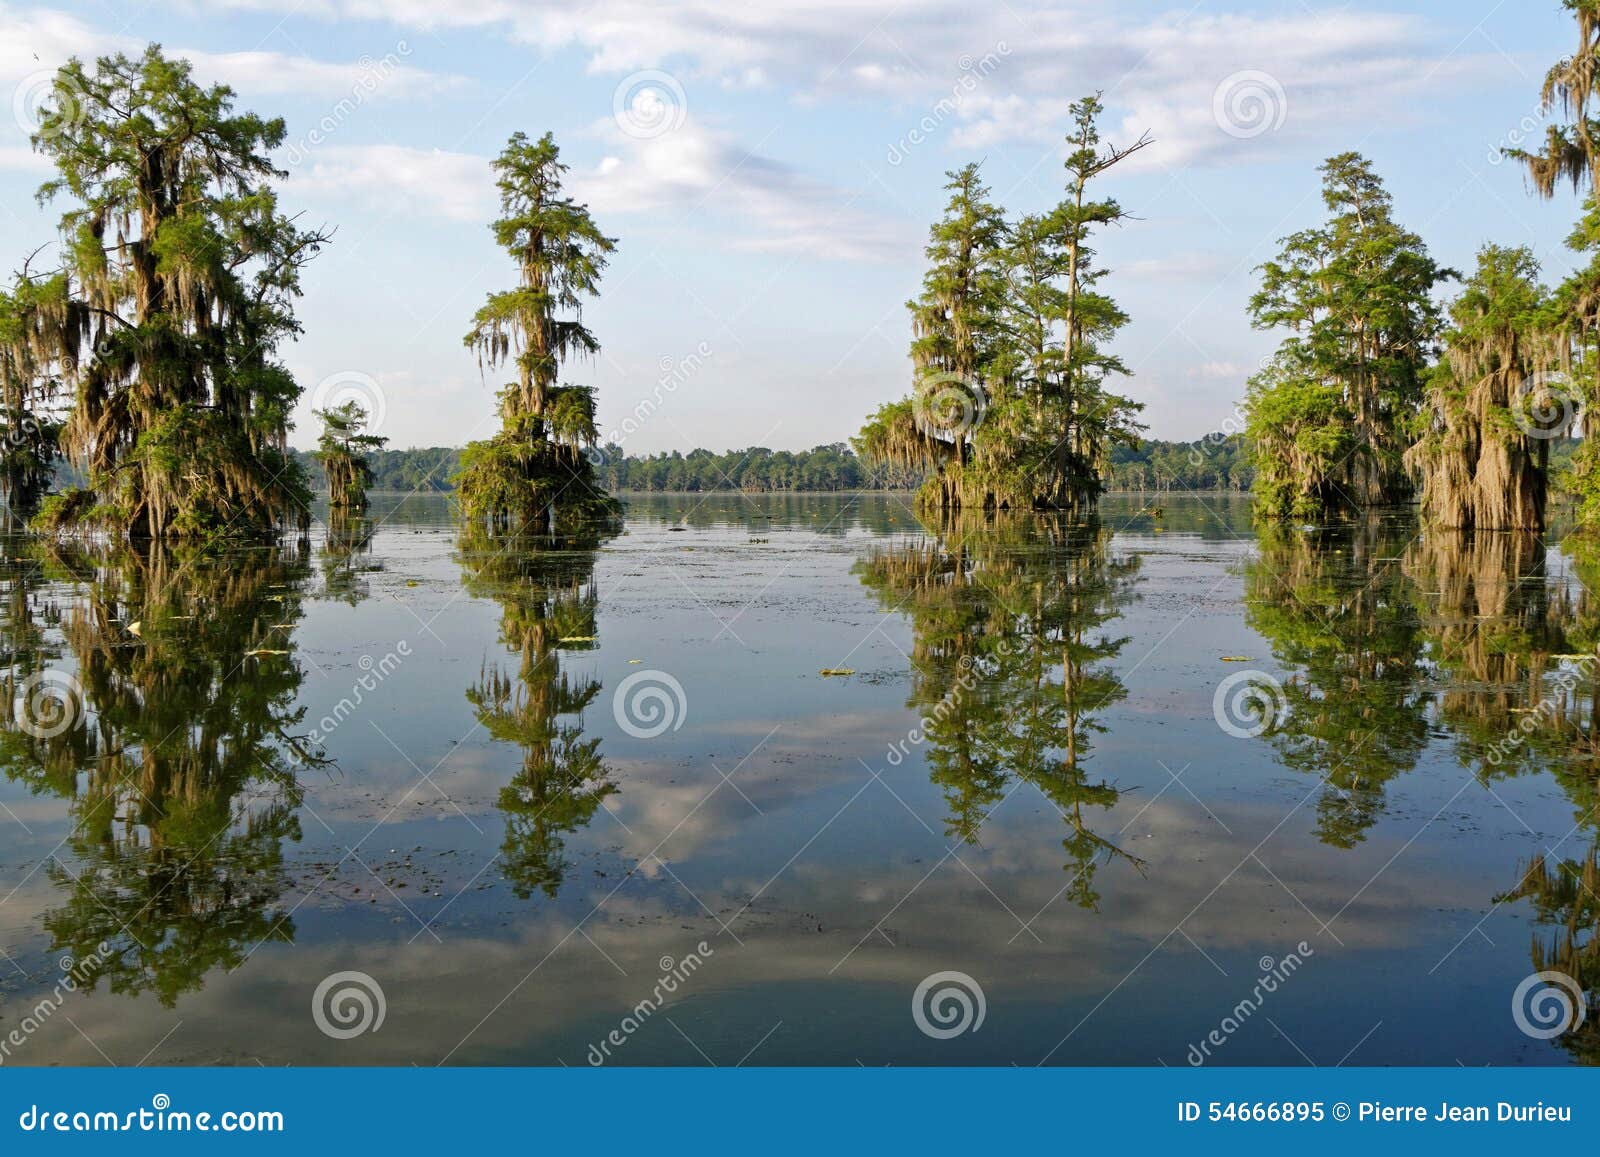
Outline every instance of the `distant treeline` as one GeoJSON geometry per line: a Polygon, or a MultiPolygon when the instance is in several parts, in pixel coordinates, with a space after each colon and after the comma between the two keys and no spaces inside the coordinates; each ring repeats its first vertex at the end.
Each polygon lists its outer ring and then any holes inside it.
{"type": "MultiPolygon", "coordinates": [[[[717,453],[706,449],[628,457],[615,443],[602,449],[595,476],[609,492],[811,492],[916,489],[924,479],[918,474],[869,469],[845,443],[835,443],[804,451],[776,451],[761,447],[717,453]]],[[[1255,476],[1242,435],[1217,433],[1196,441],[1180,442],[1146,439],[1137,447],[1118,446],[1112,453],[1109,491],[1249,491],[1255,476]]],[[[461,451],[447,446],[378,451],[370,455],[374,476],[373,489],[406,492],[449,492],[461,451]]],[[[322,468],[308,451],[295,451],[315,490],[326,489],[322,468]]],[[[1577,440],[1567,439],[1552,443],[1551,470],[1557,473],[1570,459],[1577,440]]]]}
{"type": "Polygon", "coordinates": [[[922,484],[923,474],[887,469],[870,469],[845,443],[834,443],[803,451],[773,450],[762,446],[720,453],[700,448],[685,454],[675,451],[636,457],[624,455],[621,447],[613,444],[602,448],[603,461],[596,472],[602,484],[611,492],[714,491],[781,492],[911,489],[922,484]]]}
{"type": "MultiPolygon", "coordinates": [[[[371,488],[376,490],[408,492],[446,492],[452,489],[452,479],[459,467],[460,449],[447,447],[396,449],[382,449],[368,454],[373,476],[371,488]]],[[[309,451],[292,451],[316,491],[326,490],[326,480],[322,466],[309,451]]]]}
{"type": "MultiPolygon", "coordinates": [[[[838,443],[803,451],[774,450],[762,447],[722,452],[697,449],[686,454],[676,451],[635,457],[626,455],[620,445],[608,444],[594,453],[596,481],[607,491],[693,492],[712,491],[789,492],[914,489],[923,477],[867,468],[846,444],[838,443]]],[[[450,491],[461,453],[453,448],[433,447],[401,450],[388,449],[372,453],[373,489],[397,491],[450,491]]],[[[316,489],[326,488],[322,468],[309,452],[295,452],[316,489]]]]}
{"type": "Polygon", "coordinates": [[[1138,446],[1116,446],[1111,450],[1109,489],[1115,491],[1242,491],[1250,489],[1255,472],[1250,462],[1247,448],[1241,435],[1216,433],[1194,442],[1171,442],[1153,439],[1142,440],[1138,446]]]}
{"type": "MultiPolygon", "coordinates": [[[[845,443],[833,443],[798,452],[761,447],[720,452],[702,449],[631,456],[612,443],[598,451],[597,480],[610,492],[813,492],[916,489],[923,481],[922,473],[869,468],[845,443]]],[[[1112,454],[1110,490],[1248,490],[1253,476],[1240,436],[1217,435],[1194,442],[1144,441],[1138,448],[1118,447],[1112,454]]],[[[376,490],[449,492],[461,451],[448,447],[379,450],[370,455],[376,490]]],[[[322,468],[308,451],[294,452],[317,490],[326,488],[322,468]]]]}

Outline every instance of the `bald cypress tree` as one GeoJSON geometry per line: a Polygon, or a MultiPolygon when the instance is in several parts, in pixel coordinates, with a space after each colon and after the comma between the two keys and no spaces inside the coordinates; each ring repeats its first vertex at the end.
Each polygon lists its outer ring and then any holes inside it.
{"type": "Polygon", "coordinates": [[[914,374],[911,398],[882,407],[861,431],[856,444],[867,457],[892,466],[932,473],[921,497],[926,504],[945,508],[983,504],[980,495],[975,502],[966,469],[973,457],[974,437],[988,410],[1003,288],[1000,260],[1007,229],[1001,210],[993,204],[976,163],[946,173],[949,198],[942,216],[930,229],[926,255],[929,262],[920,296],[906,304],[914,328],[910,351],[914,374]]]}
{"type": "Polygon", "coordinates": [[[1564,119],[1553,119],[1540,149],[1509,149],[1506,154],[1522,162],[1536,194],[1552,199],[1564,185],[1583,195],[1583,213],[1567,244],[1589,260],[1560,286],[1555,297],[1557,318],[1566,339],[1560,350],[1564,369],[1572,373],[1564,397],[1550,399],[1582,435],[1582,442],[1574,456],[1571,483],[1581,502],[1584,522],[1600,526],[1600,356],[1600,202],[1600,120],[1596,119],[1597,78],[1600,74],[1600,0],[1564,0],[1564,6],[1575,16],[1576,44],[1574,52],[1549,69],[1540,94],[1544,111],[1553,115],[1559,110],[1564,119]]]}
{"type": "Polygon", "coordinates": [[[1538,279],[1538,266],[1530,250],[1490,246],[1480,251],[1477,270],[1451,309],[1452,324],[1445,336],[1447,354],[1429,375],[1423,435],[1407,454],[1407,462],[1422,483],[1423,513],[1432,524],[1457,529],[1544,529],[1550,438],[1565,433],[1571,417],[1543,396],[1540,382],[1560,360],[1559,339],[1552,334],[1550,297],[1538,279]]]}
{"type": "Polygon", "coordinates": [[[268,157],[285,137],[284,121],[235,111],[231,88],[195,84],[187,61],[169,59],[153,44],[141,57],[104,56],[91,67],[75,59],[61,68],[32,144],[57,170],[39,191],[40,200],[69,203],[60,220],[61,269],[37,276],[1,333],[9,375],[34,376],[33,393],[58,387],[69,401],[61,447],[87,472],[90,488],[47,505],[40,516],[52,529],[80,525],[154,538],[260,533],[304,519],[308,494],[286,446],[289,415],[300,388],[274,355],[280,343],[299,330],[293,311],[301,268],[328,239],[280,212],[272,182],[285,176],[268,157]]]}
{"type": "Polygon", "coordinates": [[[602,233],[584,206],[563,193],[562,182],[566,170],[551,133],[534,143],[519,131],[494,162],[503,215],[490,226],[497,242],[515,261],[519,275],[517,287],[488,295],[464,340],[486,370],[510,369],[515,376],[499,391],[501,430],[494,438],[467,446],[457,480],[462,511],[471,519],[509,530],[546,531],[556,525],[557,513],[579,519],[614,515],[617,506],[601,489],[586,451],[598,441],[592,388],[558,383],[560,368],[569,357],[597,354],[600,343],[582,321],[582,303],[594,295],[615,241],[602,233]]]}
{"type": "Polygon", "coordinates": [[[1090,514],[1103,488],[1113,446],[1137,443],[1139,404],[1112,391],[1107,383],[1128,370],[1107,346],[1128,318],[1096,285],[1102,276],[1089,243],[1096,230],[1127,217],[1115,200],[1090,196],[1091,182],[1151,142],[1144,136],[1125,149],[1102,144],[1097,124],[1103,108],[1096,96],[1072,104],[1067,198],[1051,210],[1008,223],[983,184],[976,163],[947,173],[950,196],[943,215],[931,228],[922,294],[908,304],[914,326],[912,396],[879,408],[854,442],[863,457],[901,470],[929,472],[921,502],[935,507],[1036,508],[1090,514]]]}
{"type": "Polygon", "coordinates": [[[1353,152],[1331,157],[1322,167],[1326,223],[1285,238],[1279,256],[1261,266],[1262,281],[1248,308],[1257,328],[1289,331],[1271,366],[1253,381],[1246,402],[1248,434],[1256,450],[1258,510],[1270,518],[1312,518],[1407,501],[1413,492],[1403,463],[1442,321],[1431,290],[1452,273],[1433,262],[1422,239],[1395,221],[1390,194],[1368,160],[1353,152]]]}

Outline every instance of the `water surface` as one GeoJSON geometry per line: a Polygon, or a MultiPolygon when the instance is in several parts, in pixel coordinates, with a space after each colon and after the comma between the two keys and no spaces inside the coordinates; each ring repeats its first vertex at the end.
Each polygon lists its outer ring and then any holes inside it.
{"type": "Polygon", "coordinates": [[[655,1064],[1564,1064],[1596,1055],[1594,1018],[1546,1040],[1520,1027],[1512,996],[1531,973],[1557,968],[1595,987],[1597,760],[1592,714],[1597,617],[1583,560],[1532,537],[1424,535],[1407,519],[1256,535],[1238,498],[1110,499],[1096,528],[1028,515],[922,523],[898,496],[683,496],[633,497],[621,533],[534,543],[461,536],[443,499],[379,498],[368,521],[316,524],[308,541],[207,560],[168,550],[91,550],[15,539],[4,543],[4,645],[13,688],[0,745],[0,1033],[20,1031],[6,1064],[577,1064],[655,1064]],[[383,1024],[345,1038],[312,1015],[318,984],[340,972],[362,972],[382,991],[383,1024]],[[940,972],[982,990],[983,1021],[948,1037],[914,997],[940,972]],[[87,981],[31,1019],[68,970],[87,981]]]}

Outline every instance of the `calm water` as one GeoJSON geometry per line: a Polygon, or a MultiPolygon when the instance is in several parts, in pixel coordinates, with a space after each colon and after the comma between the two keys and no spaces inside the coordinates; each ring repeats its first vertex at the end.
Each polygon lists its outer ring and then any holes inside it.
{"type": "Polygon", "coordinates": [[[1189,1064],[1198,1045],[1218,1064],[1563,1064],[1600,1054],[1595,1019],[1549,1040],[1519,1028],[1512,997],[1526,976],[1552,968],[1596,982],[1597,767],[1589,664],[1600,622],[1584,563],[1531,538],[1422,536],[1406,521],[1256,537],[1238,500],[1172,498],[1158,515],[1112,499],[1097,531],[1026,517],[924,527],[897,498],[634,498],[621,535],[540,546],[461,540],[442,500],[378,500],[369,524],[316,529],[307,543],[216,560],[5,543],[4,643],[14,682],[0,747],[0,1036],[5,1064],[587,1064],[600,1042],[622,1064],[1189,1064]],[[338,992],[354,984],[384,1006],[382,1025],[338,992]]]}

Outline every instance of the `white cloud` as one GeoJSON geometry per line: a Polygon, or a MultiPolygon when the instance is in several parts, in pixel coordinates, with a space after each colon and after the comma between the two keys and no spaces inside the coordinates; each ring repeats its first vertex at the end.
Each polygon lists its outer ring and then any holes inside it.
{"type": "Polygon", "coordinates": [[[839,189],[815,180],[779,160],[739,147],[732,139],[687,117],[677,129],[650,139],[633,139],[607,121],[596,128],[610,152],[592,171],[575,175],[574,190],[599,213],[671,212],[688,218],[700,210],[739,217],[745,225],[736,246],[750,251],[802,253],[824,258],[848,260],[884,259],[904,251],[906,240],[900,227],[857,203],[860,193],[839,189]]]}
{"type": "Polygon", "coordinates": [[[1143,259],[1124,263],[1117,271],[1119,277],[1155,281],[1214,282],[1230,272],[1231,264],[1220,254],[1195,252],[1176,252],[1157,258],[1143,259]]]}
{"type": "MultiPolygon", "coordinates": [[[[383,40],[365,57],[351,61],[324,61],[270,51],[206,52],[173,45],[169,53],[189,59],[200,82],[229,84],[246,97],[257,93],[341,99],[360,86],[365,99],[427,95],[467,83],[461,78],[432,73],[405,63],[412,50],[404,40],[383,40]]],[[[73,56],[87,59],[116,52],[137,55],[147,43],[137,36],[106,33],[70,15],[45,9],[23,10],[0,4],[0,86],[7,98],[14,98],[18,85],[37,74],[57,68],[73,56]]]]}
{"type": "Polygon", "coordinates": [[[486,158],[471,154],[388,145],[342,147],[328,144],[316,150],[305,164],[292,173],[297,196],[352,198],[377,209],[483,224],[492,218],[496,205],[493,177],[486,158]]]}
{"type": "MultiPolygon", "coordinates": [[[[773,158],[739,148],[732,140],[688,119],[675,130],[651,139],[630,138],[609,121],[595,129],[608,152],[595,167],[568,175],[572,195],[589,205],[603,222],[618,215],[669,214],[693,226],[704,215],[733,216],[743,223],[735,247],[754,251],[803,253],[827,259],[874,260],[903,252],[907,242],[896,225],[855,204],[855,194],[817,182],[773,158]]],[[[353,197],[374,208],[476,223],[489,221],[496,209],[493,179],[486,156],[386,145],[353,147],[321,146],[294,175],[296,194],[331,197],[353,197]]]]}
{"type": "MultiPolygon", "coordinates": [[[[732,8],[719,0],[693,0],[668,6],[652,0],[581,0],[554,6],[529,0],[493,0],[447,8],[427,0],[322,0],[306,12],[394,21],[404,27],[503,26],[519,39],[547,50],[576,48],[587,53],[590,70],[607,74],[646,68],[675,69],[692,92],[694,83],[781,84],[806,103],[846,95],[903,101],[915,115],[950,93],[975,60],[1003,51],[1002,65],[959,101],[951,147],[978,150],[1007,140],[1059,141],[1068,102],[1083,93],[1104,88],[1113,123],[1130,138],[1149,128],[1159,143],[1140,163],[1168,165],[1211,162],[1264,152],[1274,144],[1407,115],[1422,89],[1463,82],[1480,72],[1486,59],[1444,48],[1425,21],[1405,14],[1340,9],[1324,13],[1107,15],[1105,7],[1030,0],[988,7],[949,0],[807,0],[791,4],[732,8]],[[1245,139],[1220,127],[1213,107],[1219,84],[1238,73],[1266,74],[1280,88],[1286,104],[1281,129],[1245,139]]],[[[288,0],[222,0],[234,7],[288,11],[288,0]]]]}

